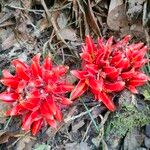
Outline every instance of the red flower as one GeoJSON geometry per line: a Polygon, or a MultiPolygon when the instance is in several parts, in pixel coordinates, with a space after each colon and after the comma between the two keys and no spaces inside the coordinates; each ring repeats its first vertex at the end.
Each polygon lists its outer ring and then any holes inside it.
{"type": "Polygon", "coordinates": [[[94,44],[94,43],[90,36],[86,36],[86,43],[81,50],[83,51],[80,55],[82,59],[82,71],[74,70],[70,72],[80,80],[72,92],[70,96],[72,100],[76,99],[89,89],[94,95],[97,100],[103,102],[109,110],[114,111],[115,107],[112,101],[112,97],[115,93],[127,88],[133,93],[137,93],[136,87],[140,86],[146,83],[150,79],[145,74],[140,71],[140,69],[148,60],[144,57],[147,50],[147,47],[142,43],[133,44],[129,45],[128,42],[131,36],[127,36],[123,39],[115,44],[113,44],[113,37],[109,38],[106,42],[101,38],[98,39],[98,44],[94,44]]]}
{"type": "Polygon", "coordinates": [[[8,88],[2,93],[0,93],[0,98],[5,102],[12,104],[12,109],[5,113],[10,116],[19,115],[23,115],[22,128],[25,130],[32,130],[32,134],[35,135],[41,128],[44,123],[48,123],[51,127],[56,127],[56,121],[62,121],[62,116],[61,107],[64,105],[68,105],[72,103],[69,99],[65,97],[65,93],[72,91],[73,87],[74,86],[67,82],[65,76],[66,72],[68,71],[68,67],[64,66],[53,66],[50,56],[44,59],[43,65],[40,65],[40,54],[33,57],[31,65],[28,65],[17,59],[12,61],[15,68],[15,75],[13,75],[6,70],[2,70],[3,76],[1,82],[8,88]]]}

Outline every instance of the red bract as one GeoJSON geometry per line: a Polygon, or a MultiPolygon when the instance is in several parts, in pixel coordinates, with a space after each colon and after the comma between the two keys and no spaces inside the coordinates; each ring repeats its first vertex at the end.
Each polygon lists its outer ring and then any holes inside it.
{"type": "Polygon", "coordinates": [[[12,104],[12,109],[5,113],[10,116],[19,115],[23,115],[22,128],[25,130],[29,130],[31,129],[34,136],[41,128],[43,124],[48,123],[51,127],[56,127],[56,121],[62,121],[62,114],[61,110],[62,106],[71,104],[73,102],[64,96],[66,93],[72,91],[73,87],[71,84],[66,81],[65,75],[68,70],[68,66],[53,66],[50,56],[44,59],[43,65],[40,65],[40,54],[38,54],[32,58],[31,65],[28,65],[21,61],[17,59],[12,61],[12,63],[15,68],[15,75],[13,75],[7,70],[2,70],[3,76],[1,82],[8,88],[2,93],[0,93],[0,98],[5,102],[12,104]]]}
{"type": "Polygon", "coordinates": [[[109,38],[106,42],[101,38],[98,39],[98,43],[94,45],[94,43],[90,36],[87,36],[85,45],[83,45],[82,51],[84,51],[80,54],[82,61],[82,70],[74,70],[70,72],[80,80],[72,92],[70,97],[73,100],[77,98],[82,95],[85,91],[89,89],[94,95],[97,100],[103,102],[109,110],[114,111],[116,107],[112,101],[112,97],[115,93],[127,88],[133,93],[137,93],[136,87],[140,86],[146,83],[150,79],[145,74],[141,72],[141,68],[149,59],[144,58],[147,48],[143,43],[131,44],[128,43],[131,36],[127,36],[123,39],[113,44],[113,37],[109,38]]]}

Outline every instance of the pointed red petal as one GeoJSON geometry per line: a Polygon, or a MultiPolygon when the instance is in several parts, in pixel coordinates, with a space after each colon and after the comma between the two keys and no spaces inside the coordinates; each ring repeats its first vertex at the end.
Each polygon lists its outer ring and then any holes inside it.
{"type": "Polygon", "coordinates": [[[138,61],[142,59],[146,53],[148,49],[147,45],[146,47],[145,45],[143,48],[134,52],[133,52],[132,56],[134,60],[134,61],[138,61]]]}
{"type": "Polygon", "coordinates": [[[80,54],[80,57],[85,61],[91,63],[93,62],[93,60],[91,56],[88,52],[84,52],[80,54]]]}
{"type": "Polygon", "coordinates": [[[10,93],[2,92],[4,93],[0,93],[0,99],[4,101],[5,102],[13,102],[17,100],[19,96],[17,93],[10,93]]]}
{"type": "Polygon", "coordinates": [[[69,105],[73,103],[72,102],[70,99],[63,97],[61,99],[61,103],[65,105],[69,105]]]}
{"type": "Polygon", "coordinates": [[[118,45],[122,46],[123,44],[123,46],[127,44],[128,44],[129,40],[131,39],[131,35],[126,35],[122,40],[118,42],[118,45]]]}
{"type": "Polygon", "coordinates": [[[98,72],[98,66],[94,64],[88,64],[84,67],[86,67],[86,69],[89,73],[94,74],[98,72]]]}
{"type": "Polygon", "coordinates": [[[118,81],[114,83],[106,83],[105,81],[104,86],[105,91],[110,92],[117,92],[123,90],[125,87],[125,82],[121,81],[118,81]]]}
{"type": "Polygon", "coordinates": [[[113,36],[112,36],[107,40],[106,45],[106,47],[109,48],[112,46],[113,40],[113,36]]]}
{"type": "Polygon", "coordinates": [[[50,57],[46,57],[44,60],[43,67],[47,70],[51,70],[52,68],[52,61],[50,57]]]}
{"type": "Polygon", "coordinates": [[[34,77],[41,76],[42,76],[42,72],[39,62],[40,64],[40,53],[39,53],[32,58],[32,62],[31,66],[32,74],[34,77]]]}
{"type": "Polygon", "coordinates": [[[72,101],[68,98],[60,96],[59,97],[55,96],[54,99],[56,101],[64,105],[68,105],[72,104],[72,101]]]}
{"type": "Polygon", "coordinates": [[[110,64],[116,66],[114,65],[118,64],[118,62],[121,62],[119,61],[123,59],[123,54],[119,52],[118,54],[114,54],[114,55],[111,60],[110,63],[110,64]]]}
{"type": "Polygon", "coordinates": [[[47,107],[47,103],[44,102],[41,106],[40,109],[41,115],[47,119],[52,119],[50,120],[54,119],[53,114],[53,112],[47,107]]]}
{"type": "Polygon", "coordinates": [[[36,111],[40,106],[40,98],[29,98],[24,101],[21,101],[20,103],[22,106],[23,107],[27,109],[27,110],[36,111]]]}
{"type": "Polygon", "coordinates": [[[116,67],[108,66],[106,67],[104,67],[104,71],[108,78],[113,79],[111,80],[117,79],[118,75],[119,77],[120,71],[121,70],[114,68],[116,67]]]}
{"type": "Polygon", "coordinates": [[[118,68],[122,68],[124,70],[128,69],[128,68],[130,64],[128,59],[127,58],[123,58],[114,66],[118,68]]]}
{"type": "Polygon", "coordinates": [[[4,78],[0,80],[5,86],[7,86],[15,88],[17,87],[19,82],[18,79],[12,78],[4,78]]]}
{"type": "Polygon", "coordinates": [[[138,92],[137,90],[134,86],[130,85],[127,87],[132,93],[137,94],[138,92]]]}
{"type": "Polygon", "coordinates": [[[36,111],[34,112],[29,113],[31,112],[29,112],[25,117],[23,120],[22,129],[26,131],[30,130],[31,126],[31,124],[35,121],[39,120],[40,118],[40,116],[38,112],[36,111]]]}
{"type": "Polygon", "coordinates": [[[77,78],[81,80],[84,80],[86,75],[87,75],[87,71],[82,71],[76,70],[72,70],[71,73],[73,75],[77,78]]]}
{"type": "Polygon", "coordinates": [[[51,98],[53,97],[48,97],[46,100],[48,109],[52,112],[53,112],[54,116],[55,115],[58,108],[57,107],[53,99],[51,98]]]}
{"type": "Polygon", "coordinates": [[[4,69],[2,72],[4,78],[14,78],[14,77],[8,70],[4,69]]]}
{"type": "Polygon", "coordinates": [[[53,68],[53,72],[54,72],[56,76],[62,76],[67,73],[67,72],[69,68],[70,67],[66,66],[60,65],[62,66],[57,66],[53,68]]]}
{"type": "Polygon", "coordinates": [[[21,80],[18,85],[18,86],[16,90],[17,93],[21,93],[23,91],[27,84],[27,81],[23,80],[21,80]]]}
{"type": "Polygon", "coordinates": [[[89,86],[96,91],[101,92],[103,88],[103,79],[101,77],[100,80],[90,79],[89,82],[89,86]]]}
{"type": "Polygon", "coordinates": [[[62,113],[58,107],[55,115],[56,120],[58,121],[62,121],[62,113]]]}
{"type": "Polygon", "coordinates": [[[47,122],[51,127],[56,128],[57,128],[57,125],[55,120],[47,119],[46,120],[47,122]]]}
{"type": "Polygon", "coordinates": [[[129,45],[128,48],[129,48],[133,51],[138,50],[143,47],[144,43],[140,42],[138,43],[129,45]]]}
{"type": "Polygon", "coordinates": [[[78,83],[72,92],[71,91],[70,99],[73,100],[79,97],[86,91],[88,86],[87,85],[85,82],[85,80],[81,81],[83,80],[79,81],[78,83]]]}
{"type": "Polygon", "coordinates": [[[73,85],[69,84],[59,84],[59,86],[58,84],[55,92],[60,93],[64,93],[72,91],[72,89],[75,87],[73,85]]]}
{"type": "Polygon", "coordinates": [[[20,65],[16,65],[16,73],[18,77],[23,79],[27,81],[29,80],[29,76],[27,74],[25,69],[24,71],[24,68],[20,65]]]}
{"type": "Polygon", "coordinates": [[[40,119],[38,120],[34,122],[33,121],[32,128],[32,133],[34,136],[38,133],[41,128],[43,123],[43,119],[40,119]]]}
{"type": "Polygon", "coordinates": [[[30,67],[28,65],[21,61],[17,59],[13,60],[11,63],[16,67],[18,65],[22,67],[24,69],[28,69],[30,67]]]}
{"type": "Polygon", "coordinates": [[[131,79],[136,80],[143,80],[148,81],[149,79],[149,77],[145,74],[141,72],[136,72],[133,78],[131,79]]]}
{"type": "Polygon", "coordinates": [[[96,48],[92,39],[89,35],[87,37],[86,35],[86,40],[87,52],[90,52],[88,53],[93,54],[96,48]]]}
{"type": "Polygon", "coordinates": [[[129,86],[130,85],[135,87],[144,85],[147,81],[148,80],[144,80],[140,79],[142,80],[138,79],[136,80],[132,80],[129,82],[129,86]]]}
{"type": "Polygon", "coordinates": [[[13,116],[18,115],[22,112],[20,111],[25,111],[25,109],[19,104],[15,106],[10,110],[6,112],[6,116],[13,116]]]}
{"type": "Polygon", "coordinates": [[[100,102],[101,100],[107,108],[111,111],[114,111],[115,110],[115,106],[111,99],[109,98],[111,97],[107,97],[109,96],[105,93],[102,92],[98,94],[98,98],[100,102]]]}
{"type": "Polygon", "coordinates": [[[133,68],[129,71],[121,73],[121,75],[119,75],[123,78],[121,79],[129,79],[133,77],[135,73],[135,69],[133,68]]]}
{"type": "Polygon", "coordinates": [[[111,45],[112,47],[113,37],[110,37],[107,41],[105,47],[105,51],[103,59],[106,60],[108,59],[111,53],[112,49],[111,45]]]}
{"type": "Polygon", "coordinates": [[[133,66],[135,69],[140,68],[145,65],[145,64],[149,62],[149,59],[142,59],[144,60],[134,62],[133,65],[133,66]]]}

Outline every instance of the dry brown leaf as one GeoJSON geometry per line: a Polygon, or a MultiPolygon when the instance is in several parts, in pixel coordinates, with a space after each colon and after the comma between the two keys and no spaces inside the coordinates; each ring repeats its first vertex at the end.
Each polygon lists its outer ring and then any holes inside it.
{"type": "Polygon", "coordinates": [[[13,137],[17,134],[9,131],[0,130],[0,144],[2,144],[8,142],[8,141],[10,137],[13,137]]]}
{"type": "Polygon", "coordinates": [[[7,13],[0,13],[0,25],[6,21],[7,21],[13,17],[13,13],[11,12],[7,13]]]}
{"type": "Polygon", "coordinates": [[[39,20],[37,24],[37,26],[38,26],[40,31],[42,31],[49,27],[50,26],[48,21],[47,18],[43,18],[39,20]]]}
{"type": "Polygon", "coordinates": [[[73,126],[72,124],[72,130],[73,132],[77,132],[77,130],[78,130],[85,124],[83,120],[78,121],[80,122],[75,122],[73,126]]]}
{"type": "Polygon", "coordinates": [[[136,24],[133,24],[130,26],[125,27],[120,30],[122,34],[122,37],[128,34],[132,35],[133,36],[134,36],[140,40],[145,40],[145,33],[142,25],[141,22],[137,22],[136,24]]]}
{"type": "Polygon", "coordinates": [[[76,34],[75,30],[72,30],[74,29],[67,27],[69,28],[65,28],[61,30],[60,31],[61,36],[66,40],[73,41],[77,41],[78,40],[76,34]]]}
{"type": "Polygon", "coordinates": [[[27,135],[25,136],[18,141],[16,146],[16,150],[31,150],[33,145],[35,142],[31,136],[29,135],[27,135]]]}
{"type": "Polygon", "coordinates": [[[68,19],[67,21],[67,17],[64,13],[60,13],[57,18],[57,23],[60,29],[59,34],[60,32],[60,34],[63,38],[65,40],[73,41],[77,41],[78,40],[76,35],[76,31],[71,28],[71,27],[67,25],[68,19]]]}
{"type": "Polygon", "coordinates": [[[13,45],[16,41],[15,37],[13,32],[11,33],[10,34],[2,43],[2,48],[3,50],[8,49],[13,46],[13,45]]]}
{"type": "Polygon", "coordinates": [[[127,9],[127,13],[126,13],[129,20],[133,23],[136,21],[138,20],[136,19],[140,20],[138,19],[140,15],[141,13],[142,15],[143,7],[143,3],[147,2],[145,1],[147,0],[128,0],[126,1],[127,5],[126,3],[127,8],[125,9],[127,9]]]}
{"type": "Polygon", "coordinates": [[[7,21],[3,22],[5,23],[0,24],[0,28],[10,26],[15,24],[10,20],[7,21]]]}
{"type": "Polygon", "coordinates": [[[123,4],[123,0],[111,0],[110,7],[109,5],[109,10],[107,18],[107,23],[110,29],[113,30],[118,31],[122,28],[128,26],[129,20],[128,22],[126,14],[125,5],[123,4]]]}
{"type": "Polygon", "coordinates": [[[96,34],[99,36],[101,35],[100,30],[100,29],[97,23],[97,19],[94,15],[91,4],[91,1],[89,0],[88,1],[87,6],[85,3],[85,10],[86,18],[88,23],[91,28],[95,33],[96,34]]]}
{"type": "Polygon", "coordinates": [[[21,0],[22,3],[24,8],[29,9],[32,7],[33,0],[21,0]]]}
{"type": "Polygon", "coordinates": [[[90,150],[91,149],[88,145],[88,143],[84,142],[79,143],[75,142],[71,143],[69,143],[65,144],[65,150],[90,150]]]}

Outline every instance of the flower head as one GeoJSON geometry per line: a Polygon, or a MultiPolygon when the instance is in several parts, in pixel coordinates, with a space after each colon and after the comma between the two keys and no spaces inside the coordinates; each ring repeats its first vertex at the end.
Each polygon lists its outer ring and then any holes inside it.
{"type": "Polygon", "coordinates": [[[140,86],[146,83],[150,78],[140,71],[140,68],[149,60],[144,57],[146,52],[148,48],[143,43],[131,44],[128,43],[131,36],[127,36],[123,39],[113,44],[113,37],[110,37],[106,42],[101,38],[98,39],[98,43],[94,45],[94,43],[90,36],[87,36],[85,45],[83,45],[82,52],[80,55],[82,60],[82,70],[73,70],[70,72],[80,80],[72,92],[70,97],[73,100],[77,98],[83,94],[88,88],[92,92],[97,100],[103,102],[109,110],[113,111],[115,110],[115,106],[112,101],[112,98],[116,92],[119,92],[127,87],[132,93],[137,93],[136,87],[140,86]]]}
{"type": "Polygon", "coordinates": [[[32,130],[34,136],[41,128],[43,124],[48,124],[53,127],[56,127],[57,121],[62,121],[62,115],[61,108],[72,103],[65,95],[68,92],[72,91],[73,87],[74,86],[66,81],[65,75],[68,70],[68,66],[52,66],[52,62],[50,57],[46,57],[42,65],[40,65],[40,54],[38,54],[33,57],[30,65],[27,64],[17,59],[12,61],[12,64],[15,68],[15,75],[13,75],[7,70],[2,70],[3,77],[0,81],[6,86],[6,90],[0,94],[0,99],[7,103],[12,104],[12,109],[7,111],[6,114],[10,116],[18,115],[22,115],[23,118],[22,123],[22,128],[25,130],[32,130]]]}

